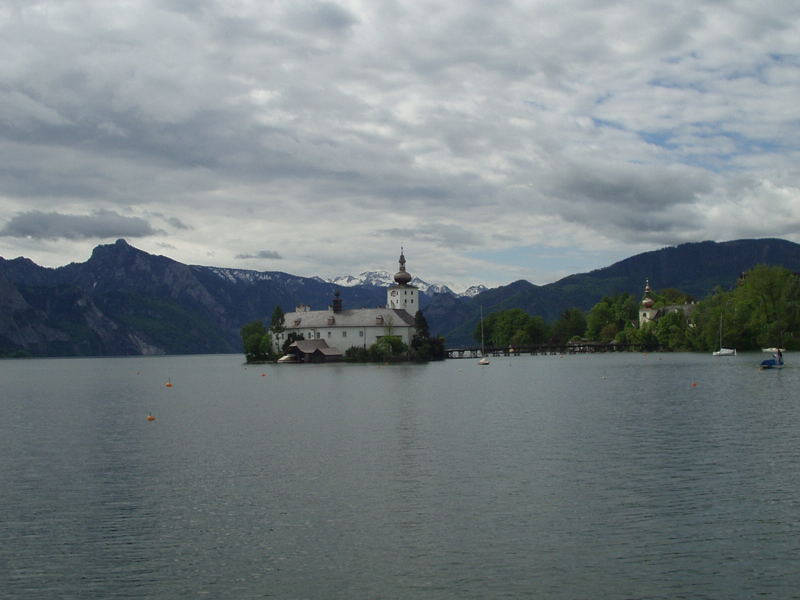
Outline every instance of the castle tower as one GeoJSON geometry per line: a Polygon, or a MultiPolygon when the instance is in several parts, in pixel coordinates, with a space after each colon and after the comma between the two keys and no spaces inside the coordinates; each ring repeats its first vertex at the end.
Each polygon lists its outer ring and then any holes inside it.
{"type": "Polygon", "coordinates": [[[394,276],[395,285],[391,286],[387,289],[387,308],[396,309],[402,309],[414,316],[419,309],[419,293],[417,287],[410,284],[412,278],[411,274],[407,272],[405,266],[406,261],[401,245],[401,253],[399,259],[399,270],[394,276]]]}

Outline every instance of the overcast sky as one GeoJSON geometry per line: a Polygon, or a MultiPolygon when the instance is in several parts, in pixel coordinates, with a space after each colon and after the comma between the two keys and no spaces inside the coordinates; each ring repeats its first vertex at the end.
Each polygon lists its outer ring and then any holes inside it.
{"type": "Polygon", "coordinates": [[[327,276],[396,269],[401,243],[412,275],[461,289],[476,282],[494,286],[522,279],[540,284],[607,265],[636,253],[686,242],[774,236],[800,242],[800,6],[796,0],[729,1],[457,0],[348,0],[343,2],[242,0],[0,0],[0,257],[25,256],[50,267],[88,260],[94,246],[125,238],[132,246],[186,263],[327,276]]]}

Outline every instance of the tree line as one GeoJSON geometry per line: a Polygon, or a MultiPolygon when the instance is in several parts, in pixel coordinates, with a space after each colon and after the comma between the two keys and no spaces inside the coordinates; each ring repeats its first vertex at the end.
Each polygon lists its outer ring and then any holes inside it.
{"type": "MultiPolygon", "coordinates": [[[[487,347],[503,348],[565,343],[576,340],[631,345],[638,347],[676,351],[711,351],[723,346],[745,351],[771,347],[800,350],[800,275],[782,267],[760,265],[743,274],[733,289],[718,288],[705,299],[698,301],[688,294],[672,288],[650,293],[654,309],[660,309],[658,318],[639,326],[638,312],[642,301],[627,293],[604,297],[585,314],[577,308],[566,309],[553,324],[547,324],[540,316],[533,316],[520,309],[510,309],[490,314],[483,320],[483,334],[487,347]]],[[[481,340],[480,322],[473,333],[477,342],[481,340]]]]}

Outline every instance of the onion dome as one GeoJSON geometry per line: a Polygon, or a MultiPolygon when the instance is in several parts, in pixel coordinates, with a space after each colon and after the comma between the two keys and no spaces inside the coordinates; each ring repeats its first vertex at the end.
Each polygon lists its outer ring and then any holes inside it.
{"type": "Polygon", "coordinates": [[[400,269],[394,276],[394,280],[397,284],[402,285],[406,285],[411,281],[412,277],[406,270],[405,267],[406,260],[403,254],[403,250],[401,246],[401,252],[399,260],[400,269]]]}
{"type": "Polygon", "coordinates": [[[646,308],[650,308],[654,305],[654,301],[650,295],[652,290],[649,284],[649,280],[646,280],[645,290],[644,297],[642,301],[642,306],[646,308]]]}

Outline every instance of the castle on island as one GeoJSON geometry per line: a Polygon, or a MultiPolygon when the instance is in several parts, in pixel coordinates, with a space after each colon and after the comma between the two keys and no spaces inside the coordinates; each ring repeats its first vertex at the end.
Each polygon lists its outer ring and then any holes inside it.
{"type": "Polygon", "coordinates": [[[330,305],[326,310],[313,310],[307,305],[296,306],[295,311],[284,314],[284,331],[273,336],[276,349],[280,349],[291,333],[304,338],[293,342],[285,361],[318,362],[340,360],[346,350],[352,347],[368,348],[382,337],[389,335],[398,337],[409,346],[416,332],[414,316],[419,309],[419,289],[411,284],[412,276],[406,269],[406,260],[401,247],[398,272],[394,276],[394,284],[387,288],[386,306],[375,308],[345,309],[338,289],[330,305]]]}

